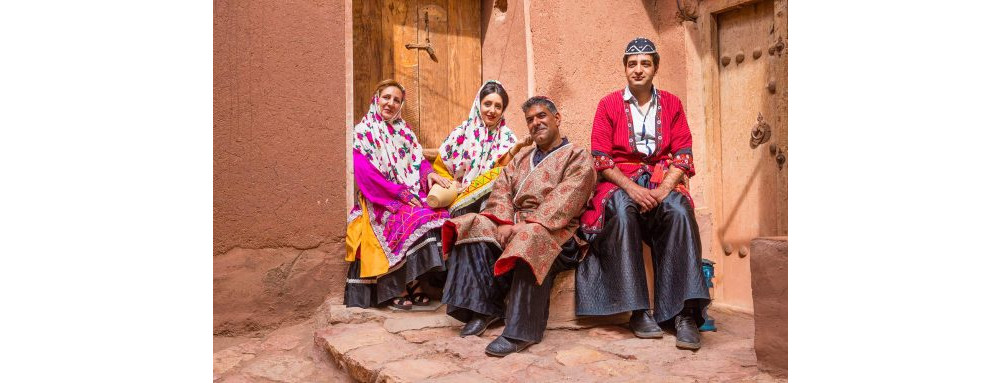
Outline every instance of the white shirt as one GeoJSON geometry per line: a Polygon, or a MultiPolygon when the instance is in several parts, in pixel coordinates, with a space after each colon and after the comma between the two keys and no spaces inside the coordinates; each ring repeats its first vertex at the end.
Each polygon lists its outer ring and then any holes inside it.
{"type": "MultiPolygon", "coordinates": [[[[656,146],[656,116],[653,103],[654,96],[647,103],[646,114],[642,113],[637,98],[633,95],[628,87],[626,87],[623,94],[623,99],[629,103],[632,116],[633,130],[633,134],[636,145],[636,149],[646,155],[650,155],[655,152],[656,146]]],[[[656,91],[654,87],[652,91],[654,95],[656,91]]]]}

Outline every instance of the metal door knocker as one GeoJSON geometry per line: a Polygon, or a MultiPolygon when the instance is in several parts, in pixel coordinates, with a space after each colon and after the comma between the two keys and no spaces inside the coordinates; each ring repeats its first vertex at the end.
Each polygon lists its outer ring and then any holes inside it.
{"type": "Polygon", "coordinates": [[[765,122],[763,117],[761,113],[758,113],[757,123],[752,130],[751,134],[750,143],[751,148],[754,149],[760,145],[766,143],[770,139],[771,133],[771,129],[769,125],[765,122]]]}

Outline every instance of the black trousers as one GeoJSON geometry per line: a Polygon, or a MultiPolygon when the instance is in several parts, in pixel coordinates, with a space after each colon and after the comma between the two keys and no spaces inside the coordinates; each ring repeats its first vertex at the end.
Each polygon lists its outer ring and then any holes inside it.
{"type": "Polygon", "coordinates": [[[445,284],[442,302],[448,305],[447,314],[463,322],[469,322],[475,313],[504,318],[505,328],[502,335],[511,339],[535,342],[541,341],[549,314],[549,298],[555,276],[560,272],[576,267],[579,249],[572,237],[565,245],[540,285],[536,283],[534,274],[526,263],[519,261],[512,271],[498,277],[494,276],[494,264],[502,253],[495,245],[479,242],[456,245],[447,261],[448,278],[445,284]]]}
{"type": "MultiPolygon", "coordinates": [[[[650,246],[654,271],[654,320],[661,323],[670,321],[687,305],[696,309],[695,316],[699,326],[703,323],[702,310],[711,300],[701,269],[701,244],[698,226],[691,206],[686,197],[674,190],[654,209],[641,214],[639,207],[624,190],[618,189],[608,200],[605,207],[605,223],[601,233],[585,237],[591,242],[590,254],[578,267],[576,277],[576,315],[608,315],[635,310],[650,309],[642,247],[643,242],[650,246]]],[[[639,178],[639,185],[648,185],[648,174],[639,178]]]]}

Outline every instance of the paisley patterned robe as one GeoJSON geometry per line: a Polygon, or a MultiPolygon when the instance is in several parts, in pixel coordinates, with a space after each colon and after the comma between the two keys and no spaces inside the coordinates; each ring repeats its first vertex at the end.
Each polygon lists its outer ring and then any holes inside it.
{"type": "MultiPolygon", "coordinates": [[[[525,262],[531,267],[538,283],[544,280],[553,262],[560,252],[562,244],[574,236],[580,223],[579,216],[593,192],[596,181],[593,159],[586,149],[569,143],[552,151],[536,165],[531,161],[536,149],[520,151],[501,172],[494,185],[492,193],[480,214],[468,214],[447,220],[442,228],[442,245],[446,258],[454,245],[472,242],[486,242],[501,247],[498,238],[498,225],[523,223],[514,230],[508,243],[494,267],[494,274],[499,276],[511,270],[519,259],[525,262]]],[[[583,241],[576,237],[578,244],[585,245],[583,241]]]]}

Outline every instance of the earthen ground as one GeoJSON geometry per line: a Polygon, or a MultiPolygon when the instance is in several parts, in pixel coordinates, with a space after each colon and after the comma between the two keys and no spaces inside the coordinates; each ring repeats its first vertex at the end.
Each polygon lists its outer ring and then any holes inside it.
{"type": "Polygon", "coordinates": [[[461,324],[444,314],[444,307],[433,313],[399,313],[384,309],[366,309],[346,308],[328,301],[313,318],[295,325],[280,328],[262,337],[215,337],[213,381],[230,383],[243,382],[519,382],[526,381],[549,382],[787,382],[759,371],[753,347],[754,325],[752,316],[720,309],[710,310],[720,329],[716,332],[703,332],[703,348],[695,353],[674,347],[674,336],[668,332],[663,339],[639,339],[634,337],[625,325],[607,325],[585,328],[548,329],[542,342],[531,346],[523,352],[503,358],[489,357],[484,352],[486,345],[504,330],[502,325],[492,327],[481,337],[457,337],[461,324]]]}

